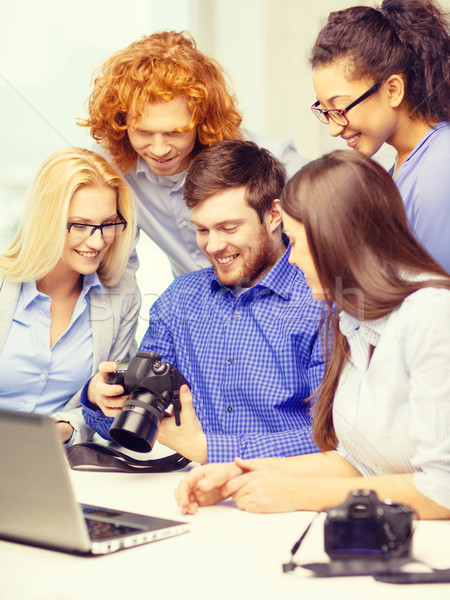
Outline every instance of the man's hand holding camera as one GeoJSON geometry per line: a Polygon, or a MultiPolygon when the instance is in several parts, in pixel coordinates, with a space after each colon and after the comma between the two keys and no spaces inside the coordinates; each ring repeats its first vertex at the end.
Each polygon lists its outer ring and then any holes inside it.
{"type": "Polygon", "coordinates": [[[88,389],[88,397],[90,402],[99,406],[103,413],[109,417],[115,417],[122,408],[129,395],[124,395],[124,388],[120,385],[111,385],[106,382],[108,376],[117,369],[117,363],[113,362],[100,362],[97,374],[91,380],[88,389]]]}
{"type": "Polygon", "coordinates": [[[181,426],[175,425],[175,417],[165,417],[161,422],[157,438],[159,442],[184,456],[192,461],[200,463],[206,463],[207,459],[207,441],[200,422],[193,407],[193,400],[192,395],[187,385],[183,385],[180,390],[181,416],[181,426]]]}
{"type": "MultiPolygon", "coordinates": [[[[176,424],[175,416],[165,414],[159,425],[157,437],[159,442],[192,461],[202,463],[207,462],[207,441],[200,422],[193,407],[193,399],[188,386],[185,384],[180,387],[180,402],[182,414],[180,416],[180,425],[176,424]]],[[[125,388],[117,383],[111,384],[106,380],[118,369],[118,364],[113,362],[101,362],[99,366],[99,371],[91,380],[88,390],[88,397],[90,402],[99,406],[103,413],[107,416],[115,418],[122,409],[126,401],[131,396],[124,394],[125,388]]]]}

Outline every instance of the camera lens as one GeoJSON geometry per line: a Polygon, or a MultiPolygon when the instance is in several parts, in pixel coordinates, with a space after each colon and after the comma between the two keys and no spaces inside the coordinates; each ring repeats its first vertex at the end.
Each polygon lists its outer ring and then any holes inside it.
{"type": "Polygon", "coordinates": [[[122,411],[118,414],[109,430],[109,434],[112,440],[126,448],[141,453],[151,452],[156,437],[159,425],[164,413],[164,407],[156,396],[145,391],[138,391],[131,394],[129,398],[125,403],[122,411]]]}

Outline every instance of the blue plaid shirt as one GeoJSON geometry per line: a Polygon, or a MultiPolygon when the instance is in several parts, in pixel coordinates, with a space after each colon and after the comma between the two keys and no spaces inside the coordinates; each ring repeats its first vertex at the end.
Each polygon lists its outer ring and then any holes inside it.
{"type": "MultiPolygon", "coordinates": [[[[153,305],[150,310],[149,326],[139,349],[158,352],[167,361],[175,365],[191,384],[195,410],[207,438],[208,462],[232,461],[237,456],[247,458],[296,455],[318,451],[311,437],[310,404],[305,402],[318,386],[323,376],[324,363],[317,332],[322,305],[313,299],[302,272],[288,262],[289,249],[257,284],[237,296],[218,281],[212,267],[178,277],[153,305]]],[[[84,412],[87,423],[105,438],[112,419],[85,406],[84,412]]]]}

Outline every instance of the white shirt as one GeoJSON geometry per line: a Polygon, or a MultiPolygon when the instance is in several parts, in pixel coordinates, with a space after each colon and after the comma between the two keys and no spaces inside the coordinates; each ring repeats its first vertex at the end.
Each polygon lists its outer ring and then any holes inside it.
{"type": "MultiPolygon", "coordinates": [[[[166,254],[169,258],[174,276],[211,266],[210,262],[198,247],[196,239],[196,229],[191,223],[191,211],[186,205],[184,199],[184,185],[187,170],[169,177],[155,175],[142,158],[138,157],[136,166],[125,176],[134,191],[136,197],[138,210],[138,227],[148,235],[166,254]]],[[[264,138],[248,131],[243,131],[244,137],[269,150],[285,167],[289,178],[293,175],[308,161],[299,156],[292,140],[287,138],[264,138]]],[[[136,253],[130,259],[129,270],[136,271],[138,264],[136,253]]],[[[151,270],[151,264],[145,267],[151,270]]]]}
{"type": "Polygon", "coordinates": [[[344,367],[335,397],[333,411],[334,426],[339,442],[337,451],[364,476],[398,473],[414,473],[415,486],[424,495],[444,507],[450,508],[450,291],[436,288],[424,288],[408,296],[401,305],[386,317],[377,320],[360,322],[344,313],[340,314],[340,329],[349,341],[352,362],[344,367]],[[369,344],[376,346],[369,364],[369,344]]]}

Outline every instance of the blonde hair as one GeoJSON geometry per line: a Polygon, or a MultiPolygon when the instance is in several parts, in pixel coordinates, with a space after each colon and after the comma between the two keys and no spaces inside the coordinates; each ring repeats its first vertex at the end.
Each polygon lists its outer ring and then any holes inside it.
{"type": "Polygon", "coordinates": [[[91,151],[81,148],[73,147],[53,153],[42,165],[32,185],[29,196],[19,228],[10,246],[0,256],[0,271],[7,279],[17,282],[39,280],[52,271],[56,266],[63,254],[67,232],[67,222],[70,203],[77,189],[89,186],[95,187],[108,186],[116,191],[117,209],[128,223],[124,232],[116,236],[106,251],[98,269],[98,274],[104,283],[109,286],[116,285],[122,276],[129,259],[136,232],[136,212],[132,193],[126,182],[105,158],[91,151]]]}

